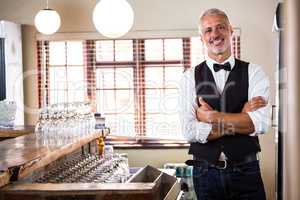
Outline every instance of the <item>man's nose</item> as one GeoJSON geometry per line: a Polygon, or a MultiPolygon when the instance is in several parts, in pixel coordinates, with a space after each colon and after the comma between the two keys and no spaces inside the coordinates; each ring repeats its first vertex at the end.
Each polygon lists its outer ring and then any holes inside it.
{"type": "Polygon", "coordinates": [[[213,36],[217,36],[221,33],[220,32],[218,28],[213,28],[212,30],[212,34],[213,36]]]}

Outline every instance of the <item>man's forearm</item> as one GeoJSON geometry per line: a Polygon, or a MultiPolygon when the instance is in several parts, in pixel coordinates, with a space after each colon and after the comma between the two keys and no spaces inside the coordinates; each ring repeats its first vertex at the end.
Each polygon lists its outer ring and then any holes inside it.
{"type": "Polygon", "coordinates": [[[251,119],[247,113],[231,113],[217,112],[212,121],[213,124],[219,126],[223,129],[224,132],[229,132],[243,134],[250,134],[254,132],[255,130],[254,124],[253,123],[251,119]]]}
{"type": "Polygon", "coordinates": [[[226,135],[230,135],[235,133],[244,134],[248,135],[254,132],[254,126],[251,119],[248,115],[247,113],[220,113],[222,112],[218,113],[218,117],[216,116],[214,121],[212,122],[213,126],[211,131],[207,138],[208,141],[212,141],[222,137],[222,136],[226,135]]]}
{"type": "Polygon", "coordinates": [[[208,141],[212,141],[220,138],[226,135],[232,135],[236,133],[235,126],[234,128],[232,124],[218,123],[220,124],[214,123],[212,127],[211,131],[207,138],[208,141]]]}

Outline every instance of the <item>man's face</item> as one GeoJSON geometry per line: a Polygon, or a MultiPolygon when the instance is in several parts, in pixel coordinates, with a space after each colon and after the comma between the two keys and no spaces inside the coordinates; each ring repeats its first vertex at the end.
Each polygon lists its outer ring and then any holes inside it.
{"type": "Polygon", "coordinates": [[[231,42],[232,28],[228,22],[223,16],[219,15],[209,15],[211,16],[206,16],[202,18],[202,27],[201,31],[202,33],[201,38],[208,50],[208,54],[221,55],[231,54],[231,42]]]}

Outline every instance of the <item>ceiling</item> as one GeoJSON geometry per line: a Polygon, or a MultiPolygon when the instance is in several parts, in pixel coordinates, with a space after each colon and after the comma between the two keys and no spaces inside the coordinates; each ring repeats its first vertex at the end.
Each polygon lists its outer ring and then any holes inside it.
{"type": "MultiPolygon", "coordinates": [[[[216,7],[221,9],[228,13],[233,25],[242,29],[244,34],[251,36],[261,35],[261,31],[268,34],[273,22],[273,16],[276,5],[276,0],[254,0],[250,1],[230,0],[223,1],[217,0],[190,0],[186,1],[182,0],[127,0],[133,7],[135,17],[133,26],[131,32],[135,31],[139,34],[139,31],[150,31],[163,32],[175,30],[195,30],[196,33],[199,15],[206,9],[212,7],[216,7]],[[263,23],[256,23],[260,21],[263,23]]],[[[97,32],[92,21],[92,15],[94,7],[99,0],[49,0],[49,8],[55,9],[59,14],[61,18],[61,26],[58,32],[63,33],[74,33],[97,32]]],[[[0,20],[5,20],[21,24],[33,25],[35,16],[38,11],[46,7],[46,0],[0,0],[0,20]]]]}
{"type": "MultiPolygon", "coordinates": [[[[34,21],[35,14],[41,9],[46,8],[46,0],[0,0],[0,20],[6,20],[11,21],[22,24],[26,24],[33,25],[34,21]]],[[[76,15],[73,13],[80,13],[80,16],[87,14],[91,14],[95,5],[98,0],[49,0],[49,8],[54,9],[60,13],[62,20],[65,15],[73,15],[76,19],[76,15]]]]}
{"type": "MultiPolygon", "coordinates": [[[[190,4],[186,4],[183,0],[126,0],[133,6],[135,17],[134,25],[132,30],[152,30],[175,29],[187,29],[194,28],[199,14],[198,6],[192,6],[200,3],[202,1],[196,0],[189,0],[190,4]],[[176,20],[175,18],[179,18],[181,20],[176,20]]],[[[61,20],[61,26],[58,32],[95,32],[96,30],[92,22],[92,15],[94,7],[99,0],[49,0],[49,8],[55,9],[59,13],[61,20]]],[[[34,25],[34,18],[37,12],[41,9],[46,8],[46,0],[0,0],[0,20],[5,20],[21,24],[34,25]]]]}

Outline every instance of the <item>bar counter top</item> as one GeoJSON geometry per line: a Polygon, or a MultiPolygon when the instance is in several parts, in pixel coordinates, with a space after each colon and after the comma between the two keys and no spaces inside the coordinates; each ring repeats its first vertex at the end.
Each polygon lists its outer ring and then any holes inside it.
{"type": "Polygon", "coordinates": [[[13,138],[24,135],[29,134],[34,132],[34,126],[14,126],[16,127],[8,128],[0,128],[0,138],[13,138]]]}
{"type": "Polygon", "coordinates": [[[63,145],[60,145],[57,143],[52,144],[51,146],[43,144],[43,141],[34,133],[21,136],[11,139],[5,140],[0,142],[0,187],[8,183],[8,180],[12,179],[17,180],[21,178],[50,163],[65,155],[69,154],[82,146],[103,135],[103,132],[96,132],[81,138],[71,143],[63,145]]]}

